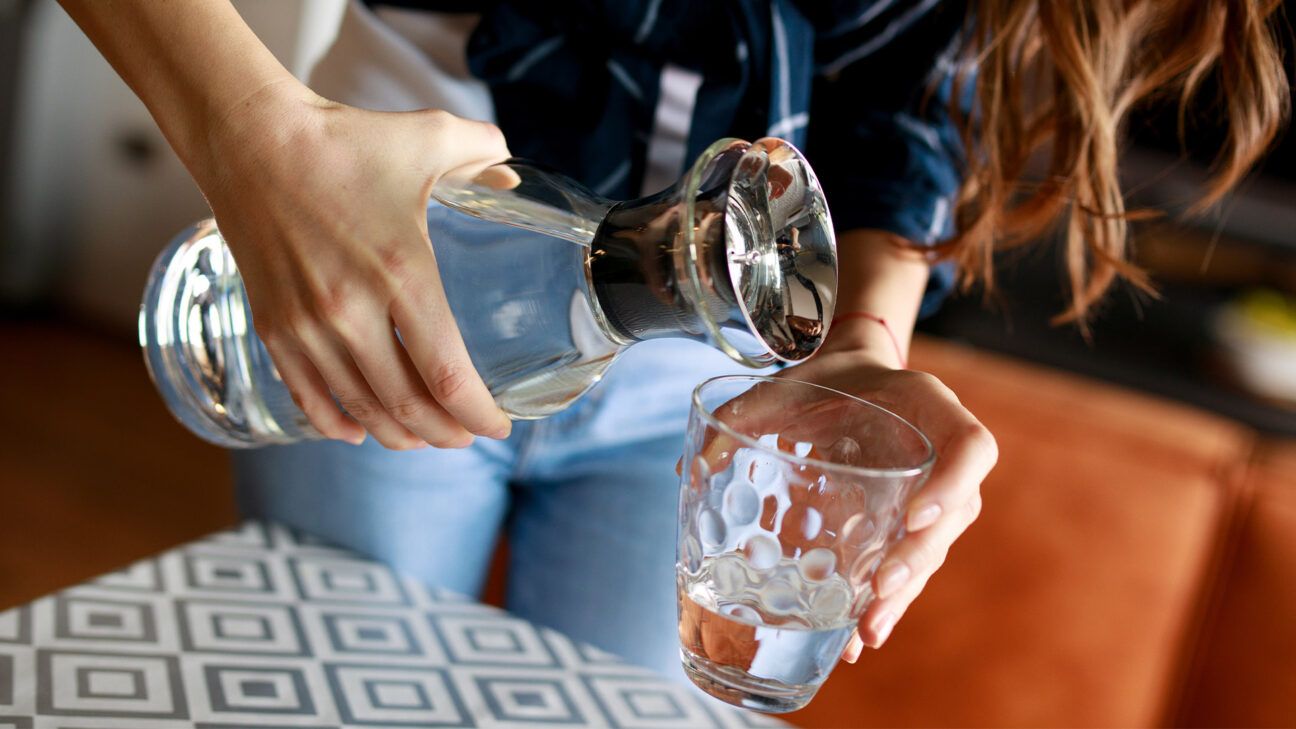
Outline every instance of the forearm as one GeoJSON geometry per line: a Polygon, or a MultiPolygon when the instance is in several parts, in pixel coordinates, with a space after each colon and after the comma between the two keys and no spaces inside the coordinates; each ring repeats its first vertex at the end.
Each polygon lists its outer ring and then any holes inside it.
{"type": "Polygon", "coordinates": [[[147,107],[169,142],[192,172],[209,162],[210,134],[233,118],[255,117],[254,100],[278,86],[287,91],[305,90],[259,40],[227,0],[59,0],[64,8],[147,107]]]}
{"type": "Polygon", "coordinates": [[[851,312],[864,312],[885,320],[886,327],[868,318],[845,318],[830,329],[823,351],[861,350],[887,366],[898,367],[906,356],[930,271],[924,256],[892,234],[877,230],[854,230],[843,234],[839,240],[839,281],[836,315],[840,317],[851,312]],[[888,328],[896,336],[893,344],[888,328]]]}

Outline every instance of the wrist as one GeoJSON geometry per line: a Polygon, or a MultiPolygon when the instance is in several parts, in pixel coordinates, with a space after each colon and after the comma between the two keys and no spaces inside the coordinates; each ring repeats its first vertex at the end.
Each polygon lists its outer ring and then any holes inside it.
{"type": "Polygon", "coordinates": [[[885,347],[862,343],[840,344],[833,347],[826,342],[815,357],[831,357],[847,359],[856,365],[875,369],[892,371],[904,369],[894,353],[885,347]]]}
{"type": "Polygon", "coordinates": [[[864,312],[851,312],[839,315],[832,321],[827,338],[820,350],[822,354],[845,354],[863,363],[887,369],[907,369],[906,336],[901,339],[886,319],[864,312]]]}
{"type": "Polygon", "coordinates": [[[188,140],[181,158],[201,187],[219,182],[231,174],[236,174],[245,161],[255,162],[271,152],[284,149],[295,139],[299,139],[304,131],[320,128],[319,117],[322,111],[333,104],[315,94],[291,75],[258,84],[232,100],[226,100],[221,104],[207,104],[208,112],[197,114],[188,128],[188,140]]]}

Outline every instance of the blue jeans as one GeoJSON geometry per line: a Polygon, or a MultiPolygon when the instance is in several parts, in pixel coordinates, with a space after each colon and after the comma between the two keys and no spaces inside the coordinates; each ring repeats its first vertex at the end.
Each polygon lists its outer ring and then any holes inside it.
{"type": "Polygon", "coordinates": [[[283,522],[385,562],[425,583],[478,596],[501,529],[509,540],[507,608],[516,614],[680,679],[674,580],[678,479],[674,469],[682,450],[691,390],[706,377],[744,370],[719,352],[691,341],[659,340],[634,345],[609,370],[603,382],[570,408],[545,420],[515,423],[511,437],[504,442],[481,438],[465,450],[388,451],[370,439],[360,447],[325,441],[235,453],[238,502],[245,515],[283,522]]]}

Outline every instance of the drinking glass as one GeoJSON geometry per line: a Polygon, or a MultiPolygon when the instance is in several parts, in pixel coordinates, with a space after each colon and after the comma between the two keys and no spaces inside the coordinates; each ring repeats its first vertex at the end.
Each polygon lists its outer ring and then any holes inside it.
{"type": "Polygon", "coordinates": [[[681,656],[687,675],[704,691],[731,704],[778,714],[807,705],[837,662],[860,617],[874,597],[870,580],[889,547],[903,534],[903,514],[911,497],[927,478],[935,458],[931,443],[916,427],[881,406],[823,386],[788,379],[757,376],[724,376],[708,380],[694,390],[681,482],[677,552],[677,587],[681,656]]]}

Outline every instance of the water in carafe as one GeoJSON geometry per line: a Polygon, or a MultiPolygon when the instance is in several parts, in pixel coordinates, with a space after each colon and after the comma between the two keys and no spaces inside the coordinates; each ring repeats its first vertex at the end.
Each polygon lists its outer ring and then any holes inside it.
{"type": "Polygon", "coordinates": [[[451,273],[441,279],[468,352],[475,353],[474,363],[501,408],[517,419],[541,418],[563,409],[597,382],[621,348],[603,332],[592,310],[583,261],[589,250],[589,240],[573,240],[579,233],[561,237],[537,231],[507,227],[466,215],[461,210],[435,203],[428,208],[428,229],[445,242],[434,243],[439,268],[451,273]]]}

